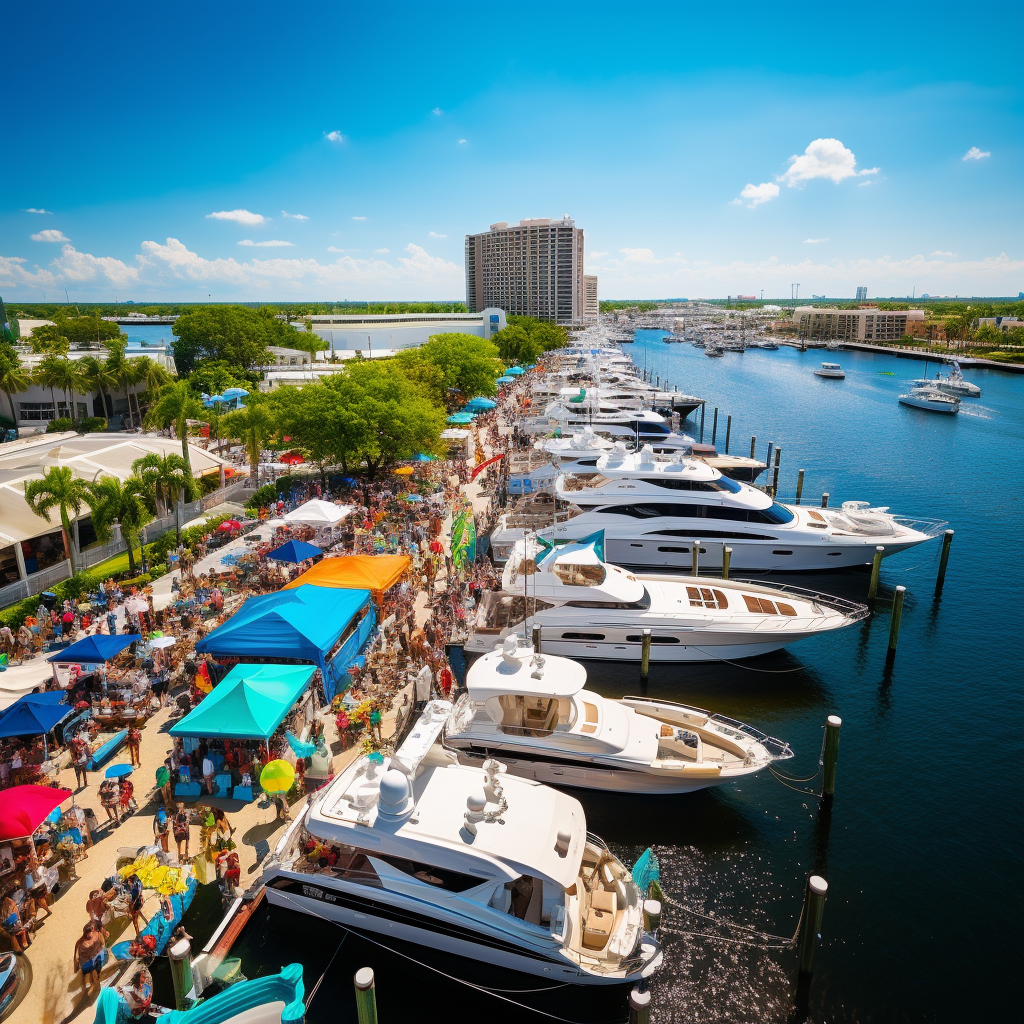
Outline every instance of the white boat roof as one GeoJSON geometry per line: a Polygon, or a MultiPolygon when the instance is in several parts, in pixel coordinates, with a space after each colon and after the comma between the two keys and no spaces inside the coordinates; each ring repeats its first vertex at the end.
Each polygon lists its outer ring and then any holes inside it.
{"type": "Polygon", "coordinates": [[[489,652],[474,662],[467,675],[466,684],[471,700],[482,703],[493,697],[511,694],[515,695],[545,698],[568,698],[582,690],[586,684],[587,674],[583,666],[569,659],[535,654],[532,645],[519,646],[519,638],[512,634],[505,638],[503,648],[489,652]]]}
{"type": "Polygon", "coordinates": [[[549,453],[586,452],[597,450],[610,451],[613,447],[613,443],[595,433],[591,426],[587,426],[580,432],[576,432],[569,438],[550,438],[537,444],[542,450],[549,453]]]}
{"type": "Polygon", "coordinates": [[[503,589],[507,592],[550,601],[595,601],[603,603],[631,604],[640,601],[644,594],[644,585],[632,575],[619,567],[602,561],[596,551],[594,542],[576,542],[547,548],[532,538],[525,538],[517,541],[507,560],[502,579],[503,589]],[[597,573],[586,571],[595,567],[601,570],[597,573]]]}
{"type": "Polygon", "coordinates": [[[599,458],[595,468],[597,472],[607,477],[634,476],[679,476],[684,474],[688,478],[696,480],[715,480],[721,478],[723,474],[702,460],[677,454],[667,457],[658,457],[650,444],[645,444],[639,452],[628,452],[623,444],[619,443],[606,455],[599,458]]]}

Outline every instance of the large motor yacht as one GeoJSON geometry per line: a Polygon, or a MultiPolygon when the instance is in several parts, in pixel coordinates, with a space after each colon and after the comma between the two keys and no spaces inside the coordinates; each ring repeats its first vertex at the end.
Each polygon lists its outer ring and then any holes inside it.
{"type": "Polygon", "coordinates": [[[601,537],[550,547],[530,537],[515,544],[503,571],[501,590],[483,591],[465,646],[467,653],[485,653],[503,644],[508,636],[518,633],[527,638],[538,628],[543,652],[572,657],[638,662],[646,629],[651,631],[650,660],[674,662],[735,660],[778,650],[798,640],[847,626],[867,616],[866,606],[794,587],[758,585],[749,581],[632,573],[603,560],[601,537]]]}
{"type": "Polygon", "coordinates": [[[648,794],[689,792],[722,784],[761,771],[774,761],[794,756],[788,745],[738,722],[684,705],[635,697],[612,701],[586,689],[586,669],[571,659],[536,653],[531,645],[521,646],[517,637],[510,634],[501,648],[476,660],[467,673],[467,692],[459,698],[441,741],[459,754],[461,763],[477,764],[491,756],[505,763],[511,774],[555,785],[648,794]]]}
{"type": "Polygon", "coordinates": [[[952,359],[950,372],[945,376],[938,372],[934,379],[928,377],[916,379],[911,382],[914,388],[935,388],[950,395],[961,397],[981,397],[981,387],[965,380],[958,361],[952,359]]]}
{"type": "Polygon", "coordinates": [[[564,435],[580,431],[589,426],[595,432],[616,440],[644,443],[658,440],[672,432],[671,423],[661,414],[649,409],[625,409],[605,404],[588,408],[567,403],[553,402],[546,407],[543,415],[523,419],[520,429],[534,437],[546,436],[558,431],[564,435]]]}
{"type": "Polygon", "coordinates": [[[867,502],[848,501],[833,509],[788,505],[773,500],[765,492],[729,478],[703,461],[677,456],[661,460],[647,445],[638,453],[628,453],[623,445],[598,460],[593,473],[559,476],[554,495],[580,512],[540,533],[548,539],[573,540],[604,530],[608,560],[621,565],[692,568],[692,543],[698,543],[699,565],[720,568],[725,546],[732,548],[731,567],[748,571],[789,571],[826,570],[871,563],[877,545],[885,546],[885,557],[939,536],[945,523],[932,520],[913,520],[890,513],[887,507],[870,507],[867,502]]]}
{"type": "Polygon", "coordinates": [[[459,765],[456,755],[435,743],[451,710],[451,703],[432,701],[394,756],[363,755],[314,798],[284,834],[263,870],[270,903],[333,920],[353,931],[404,940],[558,982],[591,985],[628,983],[653,974],[663,957],[657,941],[644,932],[642,895],[627,869],[587,827],[579,801],[537,782],[509,776],[500,761],[488,760],[481,766],[459,765]]]}

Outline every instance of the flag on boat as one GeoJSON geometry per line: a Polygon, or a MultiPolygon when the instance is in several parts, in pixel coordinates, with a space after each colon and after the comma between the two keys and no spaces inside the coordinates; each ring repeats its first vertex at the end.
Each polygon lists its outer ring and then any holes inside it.
{"type": "Polygon", "coordinates": [[[475,523],[472,513],[467,510],[462,510],[456,517],[453,523],[451,535],[451,551],[453,562],[456,568],[462,568],[474,561],[476,552],[476,536],[475,523]]]}

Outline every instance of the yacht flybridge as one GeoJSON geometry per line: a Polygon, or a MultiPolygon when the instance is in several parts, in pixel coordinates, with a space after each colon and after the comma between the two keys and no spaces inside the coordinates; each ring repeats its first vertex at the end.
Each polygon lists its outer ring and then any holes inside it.
{"type": "Polygon", "coordinates": [[[629,871],[588,831],[580,802],[538,782],[509,776],[502,762],[487,759],[480,767],[463,765],[435,742],[452,710],[449,702],[433,701],[394,756],[368,755],[354,762],[311,802],[286,832],[263,868],[270,903],[327,918],[359,932],[400,939],[559,982],[592,985],[629,983],[652,975],[663,957],[657,941],[644,932],[642,896],[629,871]]]}
{"type": "Polygon", "coordinates": [[[778,650],[798,640],[847,626],[867,616],[866,606],[789,586],[764,586],[747,581],[631,573],[602,559],[600,538],[551,547],[531,538],[516,542],[503,571],[502,591],[484,591],[464,649],[470,653],[487,653],[517,633],[527,637],[538,628],[543,652],[573,657],[639,662],[645,629],[651,632],[650,660],[676,662],[735,660],[778,650]]]}
{"type": "Polygon", "coordinates": [[[457,753],[462,763],[477,764],[490,756],[502,761],[511,774],[551,784],[634,793],[681,793],[716,786],[760,771],[776,760],[793,757],[788,745],[740,723],[695,708],[633,696],[612,701],[586,689],[586,670],[577,661],[535,652],[530,645],[520,646],[517,636],[506,636],[502,648],[476,660],[466,676],[467,693],[462,695],[445,727],[442,742],[457,753]]]}
{"type": "Polygon", "coordinates": [[[911,520],[861,501],[846,501],[841,508],[821,509],[779,503],[760,490],[727,477],[702,461],[678,456],[659,458],[648,445],[635,454],[620,446],[598,459],[593,472],[558,476],[554,496],[570,505],[569,518],[540,532],[540,536],[559,541],[579,539],[603,530],[608,560],[622,565],[691,568],[693,543],[698,543],[699,565],[721,567],[725,545],[732,548],[731,566],[736,570],[779,571],[825,570],[871,563],[877,545],[883,545],[887,556],[937,537],[946,523],[930,520],[911,520]]]}

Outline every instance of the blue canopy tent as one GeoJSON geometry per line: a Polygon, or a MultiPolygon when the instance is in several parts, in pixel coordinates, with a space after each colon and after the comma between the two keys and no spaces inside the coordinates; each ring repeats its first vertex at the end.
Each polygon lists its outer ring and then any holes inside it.
{"type": "Polygon", "coordinates": [[[376,622],[376,614],[369,589],[348,590],[304,584],[298,587],[248,599],[236,613],[196,645],[197,652],[211,654],[214,658],[259,659],[265,663],[278,659],[311,663],[321,670],[328,700],[347,687],[346,668],[358,654],[376,622]]]}
{"type": "Polygon", "coordinates": [[[476,413],[468,412],[457,412],[448,416],[447,421],[449,424],[462,425],[468,425],[472,423],[476,413]]]}
{"type": "Polygon", "coordinates": [[[64,698],[62,691],[51,694],[27,694],[0,713],[0,738],[42,735],[44,743],[44,755],[47,749],[46,735],[75,712],[74,707],[52,700],[52,696],[64,698]],[[41,697],[45,700],[34,699],[41,697]]]}
{"type": "Polygon", "coordinates": [[[489,411],[496,408],[497,402],[482,396],[477,396],[470,400],[465,407],[466,411],[474,412],[489,411]]]}
{"type": "Polygon", "coordinates": [[[172,736],[179,736],[269,740],[292,708],[309,686],[316,668],[308,665],[265,665],[239,664],[227,675],[198,706],[169,730],[172,736]]]}
{"type": "Polygon", "coordinates": [[[140,639],[140,634],[116,635],[95,634],[78,641],[48,658],[48,662],[97,664],[106,662],[130,645],[140,639]]]}
{"type": "Polygon", "coordinates": [[[512,366],[505,371],[505,375],[516,377],[521,376],[526,372],[522,367],[518,366],[512,366]]]}
{"type": "Polygon", "coordinates": [[[314,545],[302,541],[290,540],[267,554],[266,558],[292,563],[298,563],[310,558],[323,554],[322,550],[314,545]]]}

